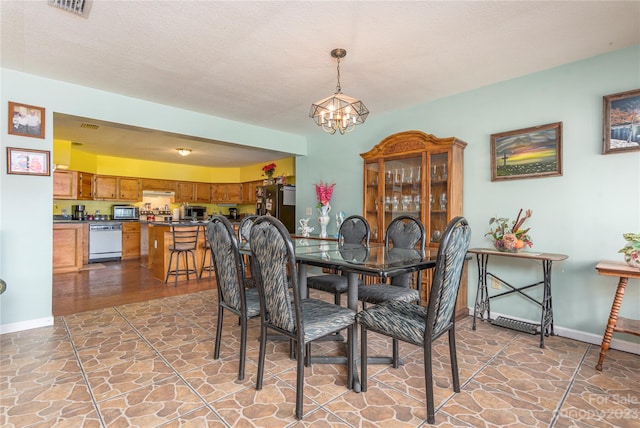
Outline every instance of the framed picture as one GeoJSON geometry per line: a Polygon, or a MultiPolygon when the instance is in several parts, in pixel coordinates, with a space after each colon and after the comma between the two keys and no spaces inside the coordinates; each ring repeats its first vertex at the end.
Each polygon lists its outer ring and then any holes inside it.
{"type": "Polygon", "coordinates": [[[491,135],[491,181],[558,176],[562,176],[562,122],[548,124],[491,135]]]}
{"type": "Polygon", "coordinates": [[[602,153],[606,154],[640,150],[640,89],[609,95],[603,97],[603,140],[602,153]]]}
{"type": "Polygon", "coordinates": [[[10,134],[44,139],[45,125],[45,110],[44,108],[17,103],[9,101],[8,128],[8,133],[10,134]]]}
{"type": "Polygon", "coordinates": [[[50,152],[48,151],[24,149],[7,147],[7,174],[14,174],[31,175],[50,176],[50,152]]]}

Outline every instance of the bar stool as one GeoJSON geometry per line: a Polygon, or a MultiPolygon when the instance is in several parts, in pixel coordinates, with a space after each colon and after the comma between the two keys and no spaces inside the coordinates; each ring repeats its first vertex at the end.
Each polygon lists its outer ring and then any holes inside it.
{"type": "Polygon", "coordinates": [[[205,225],[202,225],[203,231],[205,237],[204,242],[202,262],[199,276],[201,279],[205,270],[208,271],[208,277],[210,281],[212,271],[215,275],[215,270],[213,256],[210,243],[207,237],[207,230],[205,225]],[[204,265],[208,259],[208,265],[206,266],[204,265]]]}
{"type": "Polygon", "coordinates": [[[197,245],[199,232],[201,225],[172,224],[171,227],[173,239],[172,245],[169,246],[170,256],[169,262],[165,279],[166,284],[170,275],[175,275],[175,286],[177,286],[179,275],[185,275],[189,281],[189,275],[193,273],[198,281],[199,279],[198,271],[195,257],[195,253],[197,245]],[[180,269],[180,254],[184,255],[184,266],[180,269]],[[188,254],[190,253],[193,264],[193,268],[189,268],[189,261],[188,254]],[[174,255],[176,256],[175,269],[171,268],[174,255]]]}

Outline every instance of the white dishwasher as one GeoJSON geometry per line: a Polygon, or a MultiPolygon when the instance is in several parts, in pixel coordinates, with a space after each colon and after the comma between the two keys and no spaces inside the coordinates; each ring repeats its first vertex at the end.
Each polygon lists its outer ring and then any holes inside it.
{"type": "Polygon", "coordinates": [[[122,223],[108,223],[99,222],[101,223],[89,223],[89,263],[110,260],[119,260],[122,256],[122,223]]]}

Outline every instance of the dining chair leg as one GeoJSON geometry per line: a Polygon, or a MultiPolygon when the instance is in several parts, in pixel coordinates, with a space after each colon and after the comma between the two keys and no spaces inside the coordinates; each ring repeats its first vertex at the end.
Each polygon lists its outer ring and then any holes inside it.
{"type": "Polygon", "coordinates": [[[425,381],[426,396],[427,406],[427,421],[430,425],[435,423],[434,397],[433,392],[432,360],[431,341],[426,341],[424,345],[424,359],[425,381]]]}
{"type": "Polygon", "coordinates": [[[216,335],[214,347],[214,359],[219,359],[220,349],[220,345],[222,332],[223,320],[224,309],[219,305],[217,320],[216,335]]]}
{"type": "Polygon", "coordinates": [[[398,368],[399,366],[399,342],[395,337],[392,341],[392,363],[393,368],[398,368]]]}
{"type": "Polygon", "coordinates": [[[267,330],[266,326],[261,326],[259,355],[258,368],[256,380],[256,390],[262,390],[265,359],[266,350],[267,330]]]}
{"type": "Polygon", "coordinates": [[[448,336],[449,344],[449,349],[451,362],[452,376],[453,384],[453,388],[455,392],[460,392],[459,372],[458,369],[456,349],[455,338],[455,324],[449,331],[449,338],[448,336]]]}
{"type": "Polygon", "coordinates": [[[361,326],[361,377],[360,381],[361,385],[361,392],[367,392],[367,330],[362,324],[361,326]]]}
{"type": "Polygon", "coordinates": [[[242,316],[241,319],[241,333],[240,354],[239,369],[238,380],[243,380],[245,375],[245,366],[246,352],[247,330],[247,321],[246,317],[242,316]]]}
{"type": "Polygon", "coordinates": [[[304,365],[305,353],[304,351],[306,346],[300,341],[298,341],[296,349],[297,349],[297,370],[296,393],[296,404],[295,415],[298,420],[302,419],[303,413],[303,398],[304,376],[304,365]]]}

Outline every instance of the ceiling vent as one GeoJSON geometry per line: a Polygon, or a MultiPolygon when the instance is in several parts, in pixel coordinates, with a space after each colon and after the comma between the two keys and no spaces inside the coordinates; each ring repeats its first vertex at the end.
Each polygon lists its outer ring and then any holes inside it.
{"type": "Polygon", "coordinates": [[[99,128],[99,125],[88,123],[83,123],[79,126],[82,128],[90,129],[94,129],[94,130],[99,128]]]}
{"type": "Polygon", "coordinates": [[[91,7],[92,0],[48,0],[49,5],[72,13],[83,17],[87,18],[91,7]]]}

